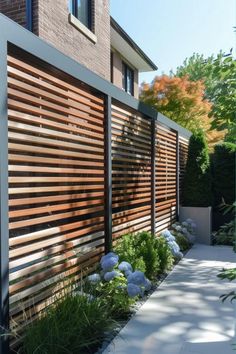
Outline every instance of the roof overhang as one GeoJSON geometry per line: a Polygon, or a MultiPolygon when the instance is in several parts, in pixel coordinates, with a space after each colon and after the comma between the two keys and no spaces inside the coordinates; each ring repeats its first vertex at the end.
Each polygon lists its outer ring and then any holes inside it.
{"type": "Polygon", "coordinates": [[[154,71],[158,69],[156,65],[152,61],[131,38],[111,16],[111,47],[117,51],[130,63],[140,72],[154,71]]]}

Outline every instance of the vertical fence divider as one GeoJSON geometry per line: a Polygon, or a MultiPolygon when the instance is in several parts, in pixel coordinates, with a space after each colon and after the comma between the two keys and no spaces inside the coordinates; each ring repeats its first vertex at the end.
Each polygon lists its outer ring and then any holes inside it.
{"type": "Polygon", "coordinates": [[[4,335],[9,329],[9,242],[8,219],[8,125],[7,102],[7,42],[3,35],[3,37],[0,43],[0,274],[1,278],[0,291],[0,354],[9,354],[9,335],[4,335]]]}
{"type": "Polygon", "coordinates": [[[156,141],[156,120],[154,117],[151,121],[151,232],[154,236],[156,228],[155,225],[156,220],[155,207],[156,200],[155,181],[155,157],[156,149],[155,145],[156,141]]]}
{"type": "Polygon", "coordinates": [[[177,222],[179,219],[179,172],[180,174],[179,167],[179,133],[180,132],[176,131],[176,216],[177,222]]]}
{"type": "Polygon", "coordinates": [[[104,133],[105,137],[105,150],[104,148],[105,154],[105,211],[104,215],[105,221],[105,251],[106,253],[110,251],[112,247],[112,157],[111,148],[112,150],[111,141],[111,96],[105,96],[105,129],[104,133]]]}

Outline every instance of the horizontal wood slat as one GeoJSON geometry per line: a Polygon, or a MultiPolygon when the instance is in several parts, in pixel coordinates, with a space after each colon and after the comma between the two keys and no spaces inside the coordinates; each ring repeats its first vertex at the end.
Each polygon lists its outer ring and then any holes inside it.
{"type": "Polygon", "coordinates": [[[156,145],[155,168],[155,196],[156,200],[155,209],[156,220],[155,227],[156,233],[159,233],[170,226],[170,224],[176,220],[176,196],[177,198],[176,189],[177,182],[176,167],[177,160],[176,151],[177,137],[176,133],[163,126],[158,123],[156,131],[156,145]]]}
{"type": "Polygon", "coordinates": [[[141,230],[150,230],[151,226],[151,220],[150,216],[151,210],[151,122],[136,113],[135,114],[129,110],[113,105],[112,109],[112,201],[113,213],[112,217],[113,221],[113,241],[125,234],[141,230]],[[119,193],[119,199],[115,196],[119,193]],[[129,191],[133,191],[132,195],[129,191]]]}
{"type": "MultiPolygon", "coordinates": [[[[105,225],[106,221],[105,208],[105,183],[107,175],[105,149],[105,116],[108,112],[103,95],[70,76],[28,55],[24,55],[17,51],[19,58],[14,54],[8,55],[8,112],[9,232],[9,265],[11,330],[17,330],[20,336],[30,322],[55,301],[70,284],[75,287],[80,278],[93,270],[105,250],[105,225]]],[[[152,125],[151,120],[139,112],[112,100],[111,113],[111,124],[112,240],[114,245],[124,234],[151,230],[154,225],[156,234],[167,228],[176,220],[177,196],[177,136],[176,131],[156,122],[155,145],[155,157],[153,152],[152,125]],[[155,158],[155,171],[151,169],[155,158]]],[[[179,135],[179,169],[180,197],[188,149],[188,140],[179,135]]],[[[20,337],[12,341],[12,349],[20,343],[20,337]]]]}
{"type": "Polygon", "coordinates": [[[81,274],[81,269],[94,265],[104,251],[104,177],[105,173],[104,160],[104,115],[105,109],[103,97],[94,93],[78,82],[72,84],[64,74],[55,75],[52,68],[45,68],[27,61],[8,56],[8,97],[9,181],[9,221],[10,237],[9,242],[10,278],[10,314],[13,326],[16,320],[22,321],[25,313],[37,314],[52,296],[56,285],[71,274],[78,279],[81,274]],[[37,310],[33,304],[37,300],[37,310]]]}
{"type": "Polygon", "coordinates": [[[182,137],[179,137],[179,192],[180,204],[182,203],[182,199],[183,183],[186,165],[188,153],[188,144],[190,142],[186,139],[182,137]]]}

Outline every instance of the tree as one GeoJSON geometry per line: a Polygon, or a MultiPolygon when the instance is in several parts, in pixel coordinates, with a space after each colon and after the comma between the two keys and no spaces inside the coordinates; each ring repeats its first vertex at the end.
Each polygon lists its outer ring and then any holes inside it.
{"type": "Polygon", "coordinates": [[[214,201],[214,205],[217,206],[222,203],[222,199],[228,204],[233,203],[236,199],[235,181],[236,177],[236,144],[228,143],[229,142],[217,145],[216,145],[214,150],[214,154],[212,154],[212,165],[213,183],[214,201]]]}
{"type": "Polygon", "coordinates": [[[185,174],[183,184],[183,206],[187,206],[206,207],[211,205],[212,203],[211,180],[210,165],[208,150],[204,135],[202,131],[197,131],[190,137],[189,144],[188,156],[186,166],[185,174]]]}
{"type": "Polygon", "coordinates": [[[210,131],[211,123],[211,119],[208,117],[211,110],[211,105],[209,101],[204,98],[205,86],[202,80],[192,81],[186,76],[179,77],[163,75],[155,78],[151,84],[143,83],[141,88],[140,99],[146,103],[154,107],[158,111],[167,116],[184,127],[192,131],[200,128],[206,132],[208,142],[221,140],[221,133],[210,131]]]}
{"type": "Polygon", "coordinates": [[[216,57],[212,56],[205,58],[201,55],[194,53],[193,56],[185,60],[182,66],[178,67],[175,75],[178,77],[188,76],[189,80],[196,82],[199,80],[203,81],[205,85],[204,97],[211,103],[211,110],[208,116],[212,118],[211,127],[212,130],[216,129],[221,132],[225,131],[227,141],[235,142],[236,122],[236,115],[235,111],[236,103],[236,62],[232,55],[232,50],[229,54],[219,53],[216,57]]]}
{"type": "Polygon", "coordinates": [[[210,104],[207,100],[203,100],[204,85],[201,81],[193,82],[189,80],[186,76],[180,78],[178,77],[170,77],[166,75],[164,75],[155,78],[151,84],[143,84],[140,96],[140,99],[146,103],[151,105],[159,111],[183,126],[191,130],[198,128],[205,128],[209,121],[208,116],[211,108],[210,104]]]}
{"type": "Polygon", "coordinates": [[[226,136],[227,140],[236,142],[235,132],[236,130],[236,61],[230,56],[226,58],[220,58],[215,61],[213,75],[213,80],[210,99],[212,103],[212,108],[209,116],[215,118],[212,122],[212,128],[220,130],[228,129],[228,132],[226,136]]]}
{"type": "Polygon", "coordinates": [[[216,57],[216,58],[212,55],[205,59],[204,56],[197,53],[194,53],[190,58],[186,58],[181,66],[177,67],[176,71],[175,76],[179,77],[188,76],[190,81],[196,81],[200,80],[204,82],[205,88],[204,94],[205,98],[210,99],[211,95],[212,86],[212,82],[214,81],[213,77],[213,73],[215,66],[215,60],[223,58],[225,54],[221,51],[216,57]]]}

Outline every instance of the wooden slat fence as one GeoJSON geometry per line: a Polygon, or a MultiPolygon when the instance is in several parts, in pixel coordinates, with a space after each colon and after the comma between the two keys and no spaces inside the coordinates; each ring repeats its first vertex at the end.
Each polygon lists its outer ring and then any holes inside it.
{"type": "Polygon", "coordinates": [[[180,205],[182,201],[183,180],[185,171],[188,153],[188,139],[184,138],[185,137],[180,137],[179,140],[179,187],[180,205]]]}
{"type": "Polygon", "coordinates": [[[144,118],[139,114],[122,109],[116,106],[112,106],[112,179],[113,237],[114,240],[125,234],[141,230],[151,231],[151,125],[150,121],[144,118]]]}
{"type": "Polygon", "coordinates": [[[8,95],[9,159],[9,209],[10,249],[9,253],[10,263],[10,315],[15,328],[27,323],[26,318],[34,316],[48,304],[53,294],[60,290],[66,277],[73,275],[78,279],[80,272],[96,262],[104,249],[104,98],[90,92],[80,85],[73,85],[48,71],[25,61],[8,56],[8,95]]]}
{"type": "Polygon", "coordinates": [[[177,137],[176,133],[167,128],[158,124],[156,131],[156,177],[156,226],[156,234],[163,230],[167,228],[172,223],[176,220],[176,201],[177,195],[176,186],[177,180],[176,167],[176,151],[177,137]]]}
{"type": "MultiPolygon", "coordinates": [[[[66,74],[27,55],[14,54],[8,54],[8,134],[9,184],[9,228],[10,308],[11,328],[21,333],[30,321],[55,300],[68,284],[68,277],[73,284],[94,266],[104,252],[106,240],[105,212],[106,196],[105,192],[106,160],[105,151],[106,123],[106,101],[105,96],[66,74]]],[[[155,123],[155,150],[154,148],[152,119],[116,101],[111,106],[111,133],[112,215],[112,241],[116,242],[122,235],[143,230],[154,230],[158,234],[176,220],[178,164],[177,151],[178,136],[176,131],[160,123],[155,123]],[[155,181],[155,196],[151,195],[155,181]],[[155,161],[155,171],[151,170],[155,161]],[[155,221],[152,212],[155,208],[155,221]]],[[[188,143],[186,139],[179,137],[180,182],[181,186],[185,166],[188,143]]],[[[12,345],[17,345],[18,339],[12,345]]]]}

